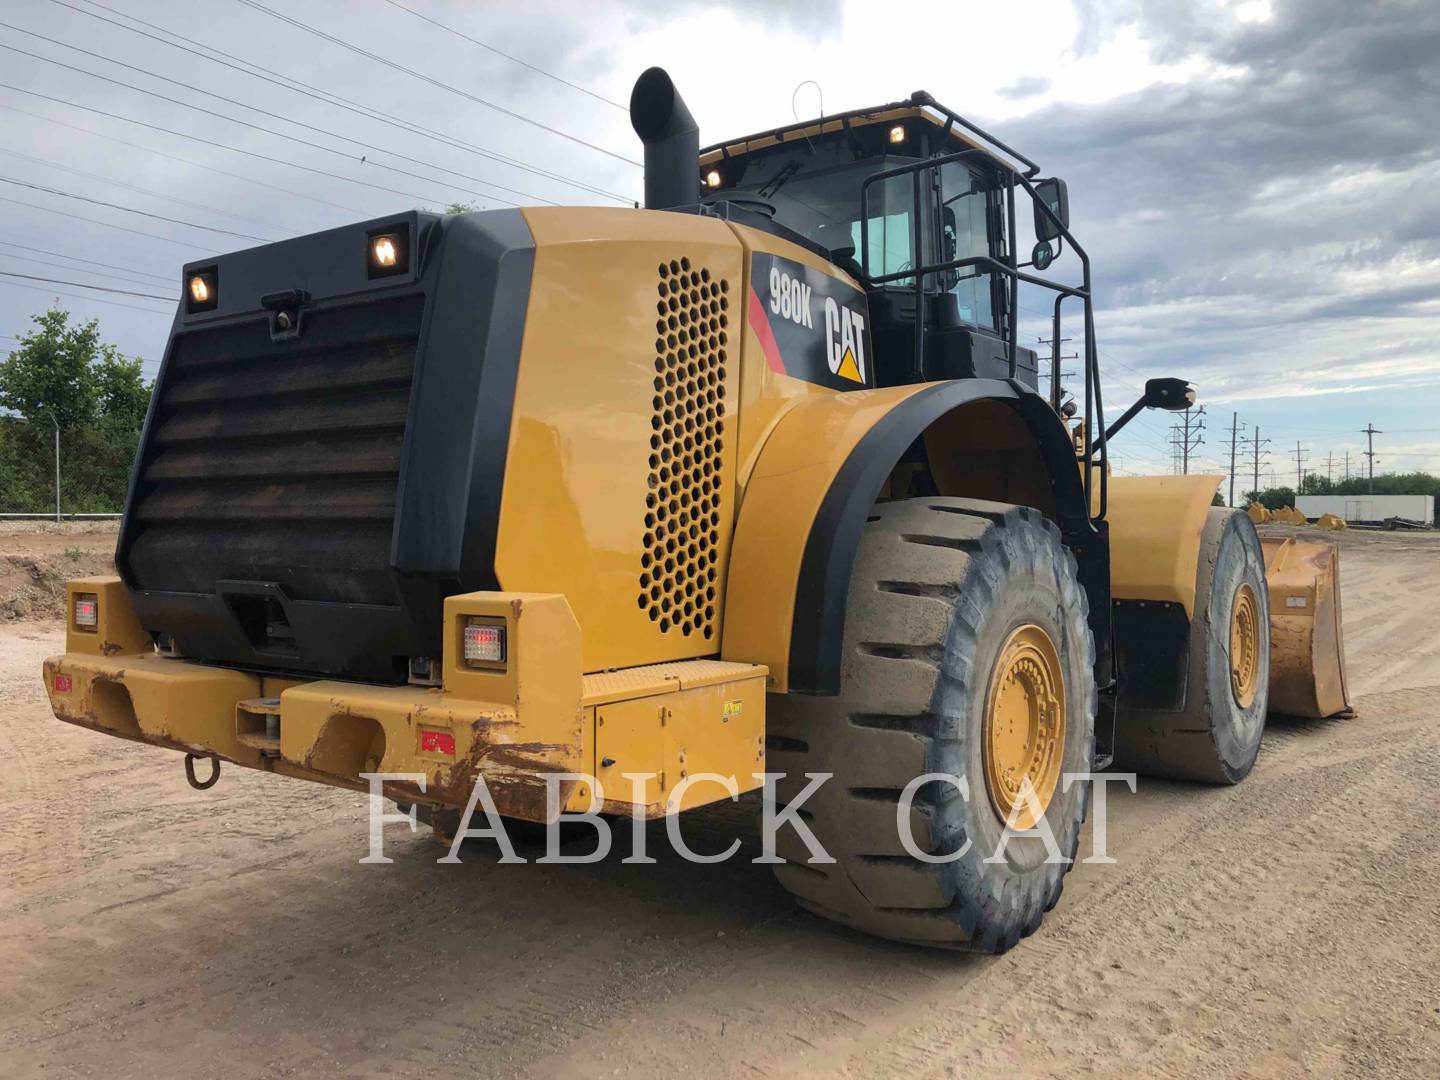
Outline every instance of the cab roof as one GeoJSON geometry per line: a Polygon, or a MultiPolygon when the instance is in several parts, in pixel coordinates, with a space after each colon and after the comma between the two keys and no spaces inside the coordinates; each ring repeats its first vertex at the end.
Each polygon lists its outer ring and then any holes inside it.
{"type": "Polygon", "coordinates": [[[953,111],[937,102],[928,92],[921,90],[902,101],[825,116],[780,127],[703,148],[698,161],[703,165],[783,144],[866,126],[917,120],[933,125],[949,144],[950,153],[977,148],[1002,169],[1018,172],[1029,178],[1037,174],[1040,168],[1034,162],[953,111]]]}

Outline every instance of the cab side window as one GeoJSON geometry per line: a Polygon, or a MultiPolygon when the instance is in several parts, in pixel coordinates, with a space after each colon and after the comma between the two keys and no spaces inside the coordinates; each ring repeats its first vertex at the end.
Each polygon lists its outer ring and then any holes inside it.
{"type": "MultiPolygon", "coordinates": [[[[941,167],[942,208],[941,219],[942,260],[946,261],[993,254],[988,228],[992,195],[989,185],[962,162],[953,162],[941,167]]],[[[994,297],[995,275],[978,267],[967,267],[941,275],[944,287],[956,297],[960,317],[964,322],[989,330],[996,330],[994,297]]]]}

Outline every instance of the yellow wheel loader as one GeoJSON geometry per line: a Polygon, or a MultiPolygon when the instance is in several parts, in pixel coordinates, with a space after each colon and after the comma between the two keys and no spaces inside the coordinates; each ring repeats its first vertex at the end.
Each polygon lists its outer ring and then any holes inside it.
{"type": "Polygon", "coordinates": [[[1184,409],[1195,395],[1181,379],[1151,379],[1140,402],[1106,427],[1087,254],[1072,232],[1065,183],[926,94],[700,148],[696,125],[667,74],[651,68],[634,87],[631,120],[645,147],[645,208],[544,207],[450,215],[408,212],[190,263],[138,453],[116,551],[117,577],[71,581],[66,654],[46,660],[43,677],[57,718],[184,753],[190,775],[223,762],[365,791],[439,812],[470,806],[481,781],[498,815],[540,823],[585,810],[659,818],[757,788],[806,828],[779,830],[777,876],[807,909],[888,938],[996,952],[1034,931],[1057,900],[1088,809],[1091,771],[1112,764],[1144,774],[1234,784],[1251,770],[1269,706],[1317,717],[1346,710],[1334,549],[1290,538],[1265,548],[1246,514],[1211,507],[1218,477],[1112,478],[1108,447],[1141,408],[1184,409]],[[1020,287],[1053,297],[1053,352],[1045,358],[1019,344],[1020,287]],[[1075,401],[1063,392],[1058,345],[1067,326],[1085,341],[1075,401]],[[1021,252],[1022,211],[1036,242],[1021,252]]]}

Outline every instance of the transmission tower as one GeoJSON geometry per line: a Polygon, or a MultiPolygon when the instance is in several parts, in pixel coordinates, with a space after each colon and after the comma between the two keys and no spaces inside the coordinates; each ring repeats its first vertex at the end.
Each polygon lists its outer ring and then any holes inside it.
{"type": "Polygon", "coordinates": [[[1232,426],[1230,450],[1229,485],[1229,494],[1228,503],[1232,508],[1235,504],[1234,494],[1236,463],[1238,425],[1238,412],[1232,412],[1232,426]]]}
{"type": "Polygon", "coordinates": [[[1246,452],[1251,458],[1253,491],[1258,494],[1260,490],[1260,471],[1263,464],[1271,452],[1263,448],[1272,440],[1267,438],[1261,439],[1260,434],[1260,429],[1258,425],[1254,430],[1254,436],[1240,440],[1247,448],[1246,452]]]}
{"type": "Polygon", "coordinates": [[[1180,474],[1188,475],[1190,456],[1192,452],[1205,442],[1203,436],[1205,407],[1187,408],[1182,416],[1172,428],[1172,444],[1179,459],[1180,474]]]}
{"type": "MultiPolygon", "coordinates": [[[[1074,377],[1075,373],[1061,370],[1064,361],[1080,359],[1078,353],[1063,354],[1056,356],[1057,351],[1055,338],[1046,336],[1037,336],[1037,344],[1045,347],[1047,351],[1044,355],[1052,361],[1051,367],[1046,372],[1052,383],[1050,397],[1057,410],[1063,399],[1063,381],[1074,377]],[[1053,378],[1056,370],[1060,371],[1058,382],[1053,378]]],[[[1071,337],[1060,337],[1058,346],[1063,349],[1064,345],[1072,341],[1071,337]]]]}

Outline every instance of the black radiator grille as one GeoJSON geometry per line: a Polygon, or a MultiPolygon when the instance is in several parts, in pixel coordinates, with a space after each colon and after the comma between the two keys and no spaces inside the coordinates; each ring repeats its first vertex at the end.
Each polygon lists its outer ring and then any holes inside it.
{"type": "Polygon", "coordinates": [[[177,334],[156,406],[128,524],[128,564],[139,589],[210,593],[221,580],[276,582],[292,599],[393,605],[398,603],[389,566],[400,460],[424,297],[413,295],[306,312],[302,336],[289,342],[271,342],[268,317],[177,334]]]}

